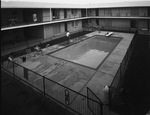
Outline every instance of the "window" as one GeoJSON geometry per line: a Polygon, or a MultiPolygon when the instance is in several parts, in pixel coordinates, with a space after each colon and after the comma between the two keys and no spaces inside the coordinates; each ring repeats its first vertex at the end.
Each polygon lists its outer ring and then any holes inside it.
{"type": "Polygon", "coordinates": [[[57,9],[53,9],[53,18],[55,19],[59,19],[60,15],[60,11],[57,9]]]}

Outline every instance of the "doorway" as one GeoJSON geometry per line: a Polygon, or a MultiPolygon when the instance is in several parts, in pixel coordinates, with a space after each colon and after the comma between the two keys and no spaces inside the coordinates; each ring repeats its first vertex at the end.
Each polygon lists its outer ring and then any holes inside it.
{"type": "Polygon", "coordinates": [[[65,31],[68,31],[67,26],[67,22],[65,22],[65,31]]]}

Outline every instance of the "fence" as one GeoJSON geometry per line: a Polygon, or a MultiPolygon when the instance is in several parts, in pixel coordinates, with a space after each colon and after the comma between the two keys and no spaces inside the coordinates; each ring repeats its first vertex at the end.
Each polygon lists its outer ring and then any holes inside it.
{"type": "Polygon", "coordinates": [[[58,83],[35,72],[24,67],[20,65],[15,62],[11,62],[10,68],[0,67],[4,70],[8,72],[15,77],[15,78],[29,86],[35,90],[41,93],[45,96],[47,96],[57,102],[63,105],[70,110],[73,110],[71,111],[81,115],[102,115],[102,107],[103,105],[99,99],[97,97],[97,100],[90,97],[95,94],[90,92],[92,92],[88,87],[87,92],[88,90],[88,96],[86,96],[75,91],[58,83]]]}
{"type": "Polygon", "coordinates": [[[101,115],[103,114],[103,104],[99,98],[87,87],[87,94],[88,98],[87,103],[88,103],[88,107],[92,112],[94,115],[98,115],[96,114],[101,115]],[[97,101],[92,101],[95,100],[97,101]],[[90,99],[94,99],[92,100],[90,99]],[[99,103],[98,104],[98,102],[99,102],[99,103]],[[96,112],[96,113],[95,114],[95,112],[96,112]]]}
{"type": "Polygon", "coordinates": [[[129,58],[130,60],[131,53],[133,49],[136,39],[137,34],[137,30],[133,39],[130,44],[130,46],[129,46],[125,55],[121,64],[120,65],[118,70],[110,86],[109,87],[109,101],[110,105],[114,105],[117,104],[117,100],[119,99],[120,92],[119,94],[120,90],[120,86],[122,83],[124,78],[124,74],[128,64],[129,58]]]}

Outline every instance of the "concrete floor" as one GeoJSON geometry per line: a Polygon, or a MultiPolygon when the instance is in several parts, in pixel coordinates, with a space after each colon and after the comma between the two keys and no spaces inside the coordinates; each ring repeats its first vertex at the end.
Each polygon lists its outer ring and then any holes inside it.
{"type": "MultiPolygon", "coordinates": [[[[110,86],[113,80],[121,62],[122,62],[124,56],[125,56],[127,49],[129,46],[133,38],[134,34],[126,33],[114,32],[112,36],[117,37],[122,37],[122,39],[120,42],[103,63],[97,70],[93,69],[73,63],[64,60],[58,59],[46,54],[48,54],[58,49],[63,48],[63,45],[62,47],[58,45],[53,46],[43,49],[45,55],[43,56],[39,55],[35,57],[31,54],[31,56],[27,56],[27,60],[26,62],[22,62],[19,58],[16,59],[19,64],[41,75],[45,76],[45,77],[65,86],[73,90],[85,95],[87,94],[87,87],[88,87],[99,97],[101,101],[105,103],[106,99],[104,94],[103,89],[106,85],[110,86]]],[[[32,72],[31,72],[28,77],[29,77],[27,81],[28,81],[38,88],[42,90],[43,90],[42,79],[42,77],[36,75],[32,72]]],[[[58,94],[59,87],[53,83],[49,81],[46,81],[46,93],[52,95],[57,98],[57,95],[61,95],[61,90],[58,94]]],[[[15,68],[16,74],[26,80],[24,77],[24,70],[20,67],[16,66],[15,68]]],[[[96,35],[105,35],[106,33],[105,31],[101,31],[100,33],[96,31],[85,35],[86,37],[90,37],[96,35]]],[[[12,70],[11,66],[10,68],[6,68],[10,71],[12,71],[12,70]]],[[[81,100],[83,99],[76,98],[76,100],[81,100]]]]}

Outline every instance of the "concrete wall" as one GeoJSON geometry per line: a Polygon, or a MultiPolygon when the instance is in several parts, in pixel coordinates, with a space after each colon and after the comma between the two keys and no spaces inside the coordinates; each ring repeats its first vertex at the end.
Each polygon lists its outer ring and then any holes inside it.
{"type": "Polygon", "coordinates": [[[1,34],[1,39],[2,45],[8,44],[11,43],[20,42],[25,40],[24,33],[24,28],[20,29],[16,29],[18,30],[13,29],[15,30],[3,31],[1,34]]]}
{"type": "Polygon", "coordinates": [[[104,22],[106,27],[112,27],[112,20],[110,19],[105,19],[104,22]]]}
{"type": "Polygon", "coordinates": [[[36,26],[34,27],[24,28],[25,30],[25,37],[30,39],[35,38],[36,40],[36,38],[40,39],[44,39],[44,27],[42,26],[36,26]]]}
{"type": "Polygon", "coordinates": [[[139,20],[138,23],[138,28],[141,29],[148,29],[148,20],[139,20]]]}
{"type": "Polygon", "coordinates": [[[114,19],[112,21],[112,27],[121,27],[130,28],[130,20],[126,20],[122,19],[124,20],[114,19]]]}
{"type": "Polygon", "coordinates": [[[91,26],[96,26],[97,24],[96,23],[96,19],[89,19],[88,21],[88,25],[91,26]]]}
{"type": "Polygon", "coordinates": [[[99,19],[99,25],[103,26],[104,27],[121,27],[130,28],[130,20],[122,19],[99,19]]]}
{"type": "Polygon", "coordinates": [[[105,26],[105,20],[103,19],[99,19],[99,25],[103,27],[105,26]]]}
{"type": "Polygon", "coordinates": [[[72,32],[77,31],[82,29],[82,20],[77,20],[79,21],[72,21],[67,23],[67,25],[68,31],[72,32]]]}
{"type": "Polygon", "coordinates": [[[99,21],[99,25],[105,27],[111,27],[112,25],[112,20],[110,19],[100,19],[99,21]]]}

